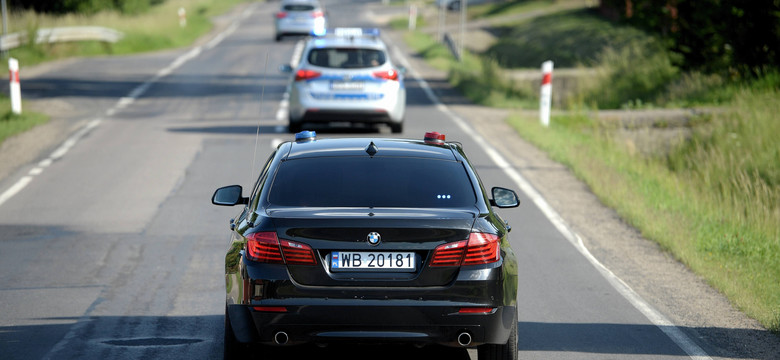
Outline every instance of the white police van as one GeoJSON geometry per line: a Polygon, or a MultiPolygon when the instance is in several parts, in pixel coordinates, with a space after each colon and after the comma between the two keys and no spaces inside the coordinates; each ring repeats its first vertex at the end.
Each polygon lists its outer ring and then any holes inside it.
{"type": "Polygon", "coordinates": [[[294,133],[300,131],[304,124],[358,124],[372,126],[378,124],[388,125],[393,133],[402,133],[406,104],[406,91],[404,83],[405,69],[392,63],[386,44],[379,38],[379,29],[338,28],[328,31],[326,35],[307,40],[297,67],[283,66],[281,70],[292,74],[289,98],[289,130],[294,133]]]}

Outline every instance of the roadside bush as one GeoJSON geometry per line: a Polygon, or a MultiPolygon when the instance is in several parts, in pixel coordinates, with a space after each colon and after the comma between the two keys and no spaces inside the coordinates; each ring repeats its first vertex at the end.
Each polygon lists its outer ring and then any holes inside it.
{"type": "Polygon", "coordinates": [[[65,0],[61,1],[39,0],[12,0],[9,4],[11,9],[18,10],[33,10],[40,13],[63,14],[71,13],[94,14],[103,11],[115,10],[127,14],[137,14],[147,11],[151,6],[163,3],[165,0],[65,0]]]}
{"type": "Polygon", "coordinates": [[[684,73],[678,78],[674,80],[667,86],[665,92],[658,98],[658,103],[665,106],[689,106],[702,104],[713,105],[723,104],[729,101],[731,98],[730,94],[723,91],[715,91],[725,86],[725,81],[722,76],[715,74],[706,74],[695,72],[684,73]]]}
{"type": "Polygon", "coordinates": [[[678,68],[673,65],[671,57],[668,52],[648,50],[654,48],[652,40],[648,40],[642,41],[636,41],[620,49],[607,48],[598,56],[597,75],[591,84],[586,87],[583,98],[586,104],[596,104],[599,109],[611,109],[623,107],[629,104],[637,104],[652,103],[679,74],[678,68]]]}
{"type": "MultiPolygon", "coordinates": [[[[484,55],[495,59],[502,66],[508,68],[537,68],[546,60],[553,60],[556,67],[574,67],[578,65],[591,66],[599,62],[599,56],[606,46],[619,51],[624,47],[649,36],[642,31],[628,26],[617,26],[602,18],[593,10],[575,10],[545,16],[493,30],[498,34],[498,41],[487,50],[484,55]]],[[[664,48],[658,43],[649,44],[660,50],[664,48]]]]}
{"type": "Polygon", "coordinates": [[[487,106],[502,107],[512,106],[520,100],[534,98],[533,94],[525,88],[518,86],[504,76],[503,70],[495,59],[487,57],[475,57],[468,54],[461,63],[454,64],[450,70],[449,81],[473,101],[487,106]]]}

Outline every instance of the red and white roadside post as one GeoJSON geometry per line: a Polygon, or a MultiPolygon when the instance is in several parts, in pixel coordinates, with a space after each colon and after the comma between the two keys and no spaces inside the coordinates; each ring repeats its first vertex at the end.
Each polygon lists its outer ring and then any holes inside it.
{"type": "Polygon", "coordinates": [[[416,21],[418,14],[418,10],[416,5],[415,4],[411,4],[409,10],[408,29],[411,30],[415,30],[416,28],[416,21]]]}
{"type": "Polygon", "coordinates": [[[178,10],[179,23],[180,27],[186,27],[187,23],[186,15],[186,11],[184,7],[180,7],[178,10]]]}
{"type": "Polygon", "coordinates": [[[11,102],[11,106],[13,114],[21,114],[22,110],[21,101],[21,95],[19,73],[19,64],[17,59],[13,58],[9,58],[9,83],[11,102]]]}
{"type": "Polygon", "coordinates": [[[543,75],[542,79],[540,99],[540,121],[542,125],[546,127],[549,126],[550,119],[551,105],[552,81],[553,61],[545,61],[542,65],[542,71],[543,75]]]}

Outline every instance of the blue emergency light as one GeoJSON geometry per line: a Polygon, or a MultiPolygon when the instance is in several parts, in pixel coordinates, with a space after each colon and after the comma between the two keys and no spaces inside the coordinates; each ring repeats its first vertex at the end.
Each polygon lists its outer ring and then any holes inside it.
{"type": "Polygon", "coordinates": [[[316,140],[316,131],[313,131],[305,130],[295,134],[295,141],[298,142],[307,142],[316,140]]]}

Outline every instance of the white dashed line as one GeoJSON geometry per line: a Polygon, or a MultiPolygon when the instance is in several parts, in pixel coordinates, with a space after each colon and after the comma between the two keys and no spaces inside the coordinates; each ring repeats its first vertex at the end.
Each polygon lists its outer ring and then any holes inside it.
{"type": "MultiPolygon", "coordinates": [[[[21,178],[9,188],[0,194],[0,206],[17,194],[29,184],[35,176],[39,175],[50,165],[55,161],[61,158],[86,135],[100,124],[103,120],[98,118],[90,121],[67,139],[44,160],[39,162],[38,166],[29,171],[27,175],[21,178]]],[[[112,117],[120,110],[132,105],[136,100],[149,90],[151,86],[162,78],[170,74],[184,64],[200,55],[203,51],[202,47],[197,46],[186,53],[176,58],[171,64],[157,72],[153,78],[138,86],[129,92],[127,96],[120,98],[115,105],[106,111],[106,117],[112,117]]],[[[243,11],[239,19],[209,42],[207,49],[211,49],[217,45],[238,28],[239,23],[250,16],[258,4],[254,4],[243,11]]]]}

